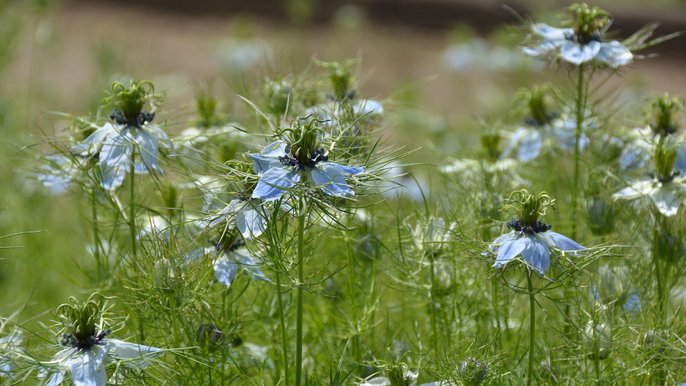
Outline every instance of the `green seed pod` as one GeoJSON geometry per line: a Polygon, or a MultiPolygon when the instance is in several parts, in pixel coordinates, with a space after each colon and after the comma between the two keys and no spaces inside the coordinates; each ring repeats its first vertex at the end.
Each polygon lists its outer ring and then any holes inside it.
{"type": "Polygon", "coordinates": [[[603,196],[596,195],[587,200],[587,222],[592,233],[597,236],[610,234],[614,230],[615,220],[615,208],[611,200],[603,196]]]}
{"type": "Polygon", "coordinates": [[[610,324],[604,322],[598,323],[591,321],[589,321],[584,332],[584,344],[590,358],[603,360],[608,358],[612,347],[612,329],[610,324]]]}
{"type": "Polygon", "coordinates": [[[487,375],[488,370],[488,366],[474,358],[470,357],[462,361],[459,368],[458,375],[459,373],[459,378],[464,385],[469,386],[477,386],[481,384],[485,379],[487,375]]]}

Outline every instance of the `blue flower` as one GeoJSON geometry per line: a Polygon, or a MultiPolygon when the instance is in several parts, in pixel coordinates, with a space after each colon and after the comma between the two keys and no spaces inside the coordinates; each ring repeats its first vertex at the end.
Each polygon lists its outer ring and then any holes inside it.
{"type": "Polygon", "coordinates": [[[186,261],[191,262],[205,256],[217,256],[213,263],[213,267],[217,281],[229,288],[238,274],[240,267],[249,272],[251,278],[255,280],[271,282],[260,269],[260,263],[240,241],[227,250],[217,243],[212,247],[200,247],[192,251],[186,255],[186,261]]]}
{"type": "Polygon", "coordinates": [[[543,23],[537,23],[532,26],[532,32],[540,38],[541,42],[535,47],[526,47],[522,50],[528,55],[535,56],[544,56],[557,51],[560,57],[564,60],[576,65],[580,65],[584,63],[593,61],[607,65],[612,68],[617,68],[621,66],[629,64],[633,59],[633,53],[618,41],[614,40],[607,42],[600,42],[599,33],[587,39],[578,35],[573,28],[556,28],[543,23]]]}
{"type": "MultiPolygon", "coordinates": [[[[107,190],[115,190],[122,184],[133,161],[135,173],[142,174],[150,172],[161,174],[162,170],[158,162],[160,154],[159,148],[160,144],[168,146],[171,150],[171,142],[166,134],[156,126],[148,125],[146,120],[140,125],[108,123],[99,128],[82,142],[71,149],[71,153],[86,157],[97,156],[100,169],[102,186],[107,190]],[[134,153],[138,156],[137,160],[132,160],[134,153]]],[[[148,114],[149,120],[152,115],[148,114]]]]}
{"type": "Polygon", "coordinates": [[[46,163],[41,166],[39,171],[34,175],[38,180],[52,195],[59,195],[67,191],[72,184],[79,171],[81,159],[71,157],[61,154],[45,156],[46,163]]]}
{"type": "Polygon", "coordinates": [[[219,212],[206,216],[202,223],[207,227],[213,228],[225,221],[229,224],[229,229],[237,228],[243,237],[247,239],[259,237],[266,229],[267,224],[260,210],[262,204],[260,200],[254,199],[242,200],[244,199],[233,199],[223,208],[219,212]]]}
{"type": "Polygon", "coordinates": [[[515,226],[514,230],[508,233],[501,235],[492,242],[487,253],[496,254],[496,260],[493,267],[500,268],[513,260],[518,256],[521,256],[528,266],[536,270],[539,274],[543,275],[550,265],[550,253],[551,249],[555,249],[565,252],[573,252],[583,250],[586,248],[567,237],[555,232],[550,231],[549,227],[539,222],[543,226],[534,230],[524,230],[515,226]]]}
{"type": "MultiPolygon", "coordinates": [[[[646,167],[651,162],[653,154],[652,153],[657,137],[651,129],[648,127],[642,129],[638,129],[632,132],[629,141],[624,147],[619,160],[620,164],[620,168],[624,171],[646,167]]],[[[677,158],[673,169],[680,171],[681,175],[686,175],[686,143],[681,142],[676,145],[677,158]]]]}
{"type": "Polygon", "coordinates": [[[278,199],[287,191],[300,182],[303,176],[326,194],[335,197],[352,197],[355,193],[345,180],[346,177],[357,175],[365,171],[363,167],[351,167],[328,161],[328,157],[323,149],[316,150],[308,162],[304,163],[293,156],[285,141],[277,141],[268,145],[258,154],[249,154],[253,162],[253,169],[260,177],[259,181],[252,194],[253,198],[269,201],[278,199]]]}

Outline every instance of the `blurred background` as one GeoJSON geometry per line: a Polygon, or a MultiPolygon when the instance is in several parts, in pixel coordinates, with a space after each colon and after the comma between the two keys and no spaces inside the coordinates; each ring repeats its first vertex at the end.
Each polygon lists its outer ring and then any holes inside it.
{"type": "MultiPolygon", "coordinates": [[[[336,62],[356,57],[355,86],[362,96],[383,100],[388,115],[386,135],[399,145],[423,149],[413,154],[414,161],[433,162],[471,147],[485,125],[500,126],[512,105],[512,97],[518,88],[553,79],[555,72],[521,53],[520,45],[528,20],[541,20],[556,24],[556,15],[568,2],[467,0],[252,0],[219,1],[215,0],[99,0],[65,1],[42,0],[0,1],[0,182],[0,235],[36,230],[40,233],[0,238],[0,301],[6,313],[33,299],[53,305],[62,301],[75,288],[82,288],[77,271],[89,233],[78,220],[84,208],[74,207],[69,198],[47,196],[30,177],[40,156],[50,151],[49,143],[72,122],[55,112],[64,112],[75,116],[94,115],[111,82],[124,76],[151,80],[167,96],[158,117],[169,134],[178,134],[194,116],[194,95],[199,88],[212,90],[225,113],[238,116],[245,107],[236,94],[258,99],[263,80],[314,71],[313,59],[336,62]],[[59,246],[52,242],[56,237],[65,239],[59,246]],[[41,286],[26,285],[39,279],[41,286]]],[[[611,81],[622,91],[611,97],[629,103],[654,92],[686,95],[686,41],[682,36],[645,51],[646,58],[637,60],[611,81]]],[[[620,40],[652,21],[661,23],[657,35],[686,30],[686,3],[682,0],[658,0],[648,3],[637,0],[606,0],[594,2],[616,17],[611,30],[620,40]]]]}

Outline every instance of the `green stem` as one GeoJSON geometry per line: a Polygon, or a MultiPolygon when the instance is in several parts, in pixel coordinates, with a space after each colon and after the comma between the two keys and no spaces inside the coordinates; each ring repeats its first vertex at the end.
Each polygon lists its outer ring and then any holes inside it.
{"type": "Polygon", "coordinates": [[[360,350],[360,339],[359,335],[360,329],[357,306],[357,299],[356,282],[360,279],[356,276],[355,261],[355,257],[351,248],[348,248],[349,272],[349,284],[352,308],[351,311],[354,330],[354,334],[352,337],[352,355],[354,363],[355,371],[359,370],[361,361],[360,350]]]}
{"type": "Polygon", "coordinates": [[[492,287],[492,305],[496,322],[497,329],[496,333],[498,334],[498,342],[500,347],[502,347],[502,336],[503,332],[501,324],[501,319],[499,307],[500,302],[499,298],[499,294],[497,278],[494,274],[491,281],[492,287]]]}
{"type": "Polygon", "coordinates": [[[277,298],[278,310],[278,314],[281,332],[281,339],[283,360],[285,385],[287,386],[290,385],[289,378],[288,346],[288,340],[285,319],[283,302],[282,295],[281,276],[280,271],[277,267],[276,272],[277,298]]]}
{"type": "Polygon", "coordinates": [[[584,71],[585,67],[582,63],[578,68],[577,90],[576,105],[576,125],[575,136],[574,159],[574,174],[572,198],[572,231],[571,233],[572,239],[576,239],[577,235],[578,209],[578,198],[579,194],[581,139],[583,132],[583,126],[585,107],[585,102],[584,71]]]}
{"type": "Polygon", "coordinates": [[[430,301],[431,303],[430,312],[433,334],[434,344],[436,345],[440,344],[441,340],[439,336],[438,330],[437,315],[438,310],[437,303],[436,291],[435,268],[435,262],[433,256],[429,256],[430,264],[430,274],[431,282],[430,301]]]}
{"type": "Polygon", "coordinates": [[[298,273],[297,292],[297,307],[296,330],[296,365],[295,386],[301,386],[302,378],[302,354],[303,332],[303,308],[304,286],[304,239],[306,212],[306,205],[303,197],[300,197],[298,220],[297,239],[297,269],[298,273]]]}
{"type": "Polygon", "coordinates": [[[130,236],[132,256],[135,257],[137,253],[136,238],[137,234],[136,230],[135,213],[135,163],[136,147],[134,144],[134,147],[131,158],[130,171],[129,199],[129,222],[130,236]]]}
{"type": "Polygon", "coordinates": [[[533,381],[534,373],[533,374],[534,364],[535,336],[535,295],[533,289],[532,276],[533,272],[529,270],[527,274],[527,278],[528,290],[530,306],[530,331],[529,352],[528,365],[527,382],[527,386],[531,386],[533,381]]]}
{"type": "Polygon", "coordinates": [[[102,261],[100,251],[100,239],[98,222],[97,209],[97,203],[95,187],[92,188],[91,195],[91,206],[92,226],[94,249],[94,255],[96,263],[96,281],[99,282],[102,278],[103,269],[102,265],[102,261]]]}

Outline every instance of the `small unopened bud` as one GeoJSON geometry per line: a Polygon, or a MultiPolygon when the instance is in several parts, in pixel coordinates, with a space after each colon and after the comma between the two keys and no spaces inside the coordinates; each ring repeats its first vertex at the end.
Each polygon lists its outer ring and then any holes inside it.
{"type": "Polygon", "coordinates": [[[470,358],[462,361],[460,365],[459,372],[459,377],[463,384],[469,386],[477,386],[481,384],[485,379],[487,375],[488,370],[488,366],[474,358],[470,358]]]}
{"type": "Polygon", "coordinates": [[[675,134],[679,130],[678,116],[683,106],[683,99],[678,97],[670,97],[667,93],[666,95],[653,99],[651,105],[651,109],[649,121],[650,126],[653,132],[660,137],[664,137],[675,134]]]}
{"type": "Polygon", "coordinates": [[[612,347],[612,330],[610,324],[602,322],[600,324],[589,320],[584,333],[584,342],[590,358],[602,360],[608,358],[612,347]]]}
{"type": "Polygon", "coordinates": [[[197,334],[197,340],[201,347],[209,349],[211,351],[215,349],[224,339],[224,332],[218,327],[213,323],[207,324],[201,324],[198,329],[197,334]]]}
{"type": "Polygon", "coordinates": [[[481,145],[486,157],[489,161],[494,162],[498,160],[501,156],[502,152],[499,146],[500,142],[502,138],[500,134],[494,133],[496,134],[485,134],[480,137],[481,145]]]}
{"type": "Polygon", "coordinates": [[[613,304],[622,305],[629,295],[628,290],[628,270],[623,266],[611,268],[607,265],[600,267],[598,274],[598,300],[604,304],[613,304]]]}
{"type": "Polygon", "coordinates": [[[655,164],[657,177],[660,182],[664,183],[669,182],[674,178],[675,174],[673,169],[677,159],[677,149],[670,145],[660,141],[654,150],[654,156],[653,156],[655,164]]]}
{"type": "Polygon", "coordinates": [[[602,196],[596,195],[591,197],[587,205],[587,212],[588,222],[591,232],[595,235],[606,235],[610,233],[614,230],[615,217],[615,209],[611,200],[602,196]]]}
{"type": "Polygon", "coordinates": [[[292,93],[292,86],[287,80],[270,80],[265,85],[263,89],[263,96],[265,101],[266,109],[268,112],[274,115],[280,116],[284,115],[292,101],[293,94],[292,93]]]}
{"type": "Polygon", "coordinates": [[[442,262],[436,262],[433,267],[434,275],[434,279],[432,285],[432,294],[436,296],[441,296],[445,295],[449,293],[453,286],[453,272],[449,264],[442,262]]]}
{"type": "Polygon", "coordinates": [[[546,84],[541,86],[533,86],[530,90],[524,91],[524,97],[526,100],[529,111],[529,115],[530,123],[535,126],[542,126],[550,122],[555,115],[549,111],[548,104],[549,87],[546,84]]]}
{"type": "Polygon", "coordinates": [[[653,247],[655,256],[670,263],[676,263],[682,259],[685,255],[685,249],[682,237],[667,229],[660,229],[655,230],[653,247]]]}

